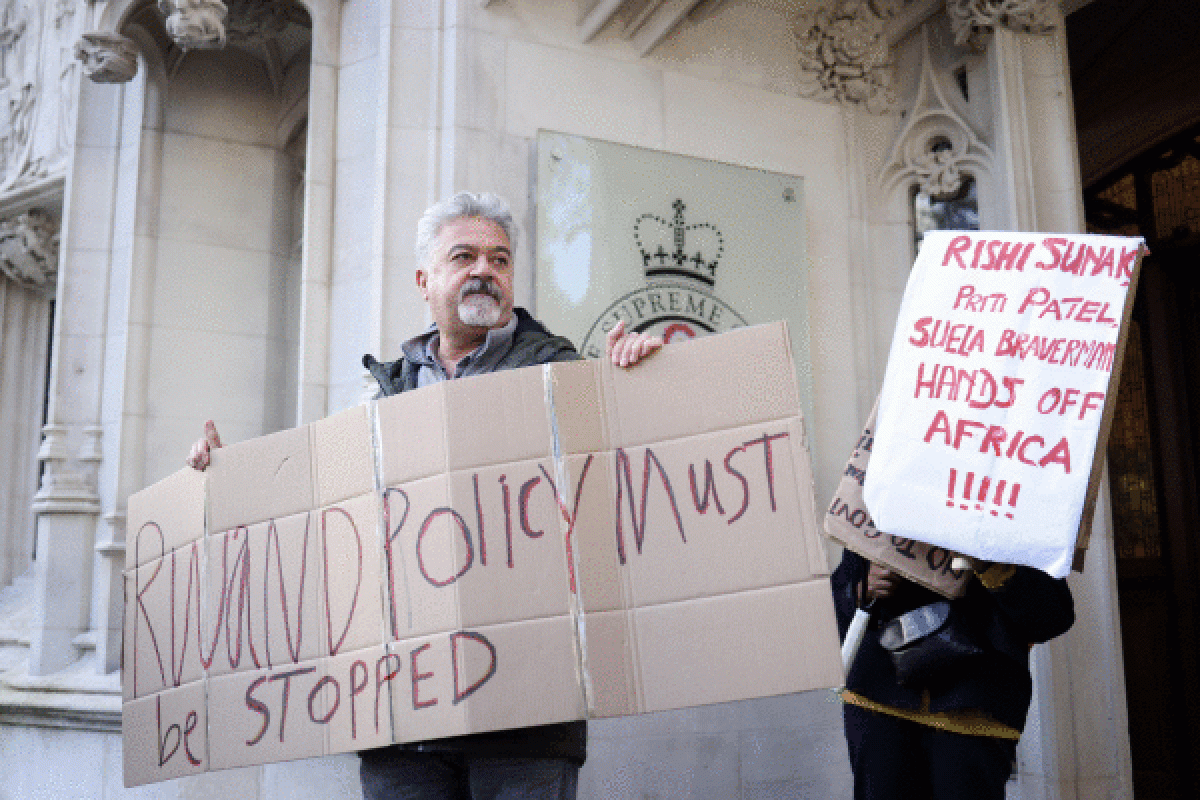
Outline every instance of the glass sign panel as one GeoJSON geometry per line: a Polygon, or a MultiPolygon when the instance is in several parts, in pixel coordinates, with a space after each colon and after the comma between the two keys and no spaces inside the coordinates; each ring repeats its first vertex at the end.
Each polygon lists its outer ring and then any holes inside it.
{"type": "Polygon", "coordinates": [[[657,333],[669,342],[782,319],[788,323],[805,412],[812,418],[812,373],[809,353],[808,278],[802,181],[799,177],[542,130],[538,136],[535,299],[537,315],[551,331],[569,337],[587,358],[603,355],[605,333],[620,320],[636,330],[657,333]]]}

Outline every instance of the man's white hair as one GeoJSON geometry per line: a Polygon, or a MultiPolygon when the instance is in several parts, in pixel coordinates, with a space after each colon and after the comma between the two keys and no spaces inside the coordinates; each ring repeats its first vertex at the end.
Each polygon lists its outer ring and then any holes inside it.
{"type": "Polygon", "coordinates": [[[457,219],[478,217],[490,220],[495,223],[504,231],[512,251],[516,251],[518,230],[506,199],[492,193],[481,193],[461,192],[452,197],[438,202],[424,212],[417,224],[415,251],[418,268],[426,268],[432,258],[434,246],[443,227],[448,223],[457,219]]]}

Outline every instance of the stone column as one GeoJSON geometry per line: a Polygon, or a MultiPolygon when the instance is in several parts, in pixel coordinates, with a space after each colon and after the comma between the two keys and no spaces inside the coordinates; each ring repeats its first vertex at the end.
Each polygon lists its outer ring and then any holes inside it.
{"type": "MultiPolygon", "coordinates": [[[[1026,732],[1019,747],[1018,786],[1022,800],[1086,797],[1132,798],[1132,778],[1111,524],[1108,509],[1108,477],[1105,471],[1084,573],[1070,576],[1077,616],[1075,627],[1062,638],[1034,648],[1032,660],[1035,694],[1026,732]]],[[[1077,232],[1084,230],[1082,196],[1063,20],[1057,5],[1041,0],[1027,0],[1023,17],[1013,20],[996,19],[986,44],[993,94],[998,172],[1005,196],[1000,201],[1009,218],[1008,227],[1015,230],[1077,232]]]]}
{"type": "Polygon", "coordinates": [[[37,518],[37,556],[35,560],[34,616],[30,634],[29,675],[47,675],[61,670],[77,660],[78,652],[73,643],[76,636],[88,630],[92,547],[95,520],[100,511],[99,498],[89,476],[73,464],[68,454],[66,425],[48,424],[43,429],[43,444],[38,456],[44,467],[42,483],[32,505],[37,518]]]}
{"type": "Polygon", "coordinates": [[[45,370],[51,307],[57,270],[57,224],[43,211],[33,211],[0,222],[0,448],[5,454],[5,468],[0,475],[0,588],[9,585],[30,566],[33,548],[33,517],[29,507],[37,487],[37,455],[44,402],[45,370]]]}
{"type": "Polygon", "coordinates": [[[29,676],[43,676],[57,673],[76,662],[93,641],[78,638],[90,629],[95,527],[103,506],[97,486],[100,436],[97,428],[102,401],[102,384],[105,366],[103,321],[109,300],[109,259],[112,225],[111,196],[118,171],[115,146],[92,146],[97,137],[111,137],[111,126],[96,125],[112,119],[123,88],[76,79],[69,90],[80,96],[71,161],[74,176],[91,175],[91,181],[68,181],[63,202],[61,257],[57,284],[46,419],[39,458],[43,463],[42,482],[31,506],[37,518],[33,610],[30,631],[29,676]],[[95,257],[85,257],[83,250],[95,250],[95,257]]]}
{"type": "Polygon", "coordinates": [[[1029,121],[1029,105],[1037,101],[1027,97],[1025,82],[1026,73],[1020,39],[1022,35],[1000,28],[995,31],[988,45],[988,58],[992,76],[992,94],[997,162],[997,187],[1002,193],[997,205],[1007,217],[1012,230],[1027,231],[1039,229],[1035,211],[1034,195],[1037,189],[1037,182],[1033,173],[1029,121]]]}

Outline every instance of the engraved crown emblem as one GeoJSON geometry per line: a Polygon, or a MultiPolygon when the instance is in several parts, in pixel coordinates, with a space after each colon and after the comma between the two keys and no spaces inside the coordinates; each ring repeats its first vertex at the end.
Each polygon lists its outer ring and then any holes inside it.
{"type": "Polygon", "coordinates": [[[674,276],[696,280],[711,288],[714,284],[717,267],[723,255],[724,242],[720,230],[710,223],[686,223],[684,217],[685,203],[678,198],[672,205],[674,216],[669,220],[652,213],[642,214],[634,224],[634,237],[641,254],[647,279],[674,276]]]}

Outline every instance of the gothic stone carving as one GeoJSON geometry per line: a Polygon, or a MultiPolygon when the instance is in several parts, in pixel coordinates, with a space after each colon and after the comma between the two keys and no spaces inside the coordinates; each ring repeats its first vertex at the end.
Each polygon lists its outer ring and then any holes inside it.
{"type": "Polygon", "coordinates": [[[75,42],[88,15],[83,0],[0,0],[0,194],[65,171],[75,113],[77,93],[74,89],[78,65],[73,54],[75,42]]]}
{"type": "Polygon", "coordinates": [[[944,72],[934,68],[928,29],[922,31],[921,71],[916,95],[907,113],[904,127],[894,144],[881,175],[881,182],[886,191],[892,192],[902,187],[905,195],[913,184],[932,198],[941,200],[958,195],[969,175],[978,179],[991,173],[994,157],[990,149],[956,111],[943,90],[943,85],[953,79],[944,72]]]}
{"type": "Polygon", "coordinates": [[[891,63],[889,48],[884,36],[884,21],[912,0],[840,0],[834,4],[800,14],[794,27],[802,70],[806,81],[805,94],[822,99],[864,105],[871,111],[882,111],[894,105],[891,63]]]}
{"type": "Polygon", "coordinates": [[[963,145],[956,146],[954,141],[945,136],[934,136],[925,142],[920,152],[911,155],[911,168],[917,180],[920,190],[932,197],[939,198],[957,195],[962,186],[963,174],[958,166],[967,149],[963,145]]]}
{"type": "Polygon", "coordinates": [[[243,45],[262,44],[283,33],[291,22],[306,18],[302,8],[289,0],[220,0],[159,0],[159,9],[166,17],[165,26],[169,35],[182,49],[223,48],[227,42],[243,45]]]}
{"type": "Polygon", "coordinates": [[[296,11],[292,3],[282,0],[231,0],[229,14],[225,24],[229,40],[234,43],[260,44],[284,32],[296,11]]]}
{"type": "Polygon", "coordinates": [[[224,21],[227,14],[227,6],[220,0],[159,0],[159,9],[164,14],[166,31],[179,46],[185,49],[213,49],[225,47],[226,39],[224,21]]]}
{"type": "Polygon", "coordinates": [[[58,224],[51,215],[41,209],[35,209],[0,222],[0,273],[22,287],[50,294],[54,292],[58,264],[59,232],[58,224]]]}
{"type": "Polygon", "coordinates": [[[951,19],[955,35],[955,42],[959,45],[970,43],[977,46],[983,37],[993,32],[998,25],[1015,31],[1029,33],[1044,33],[1054,29],[1051,14],[1052,0],[947,0],[947,11],[951,19]]]}
{"type": "Polygon", "coordinates": [[[37,62],[40,34],[39,19],[34,13],[36,9],[17,0],[5,0],[0,8],[0,172],[4,178],[3,184],[11,184],[16,174],[28,170],[33,119],[37,100],[37,62]]]}
{"type": "Polygon", "coordinates": [[[100,83],[122,83],[131,80],[137,73],[137,47],[133,41],[121,35],[96,31],[83,34],[75,46],[75,57],[82,63],[84,72],[91,80],[100,83]]]}

